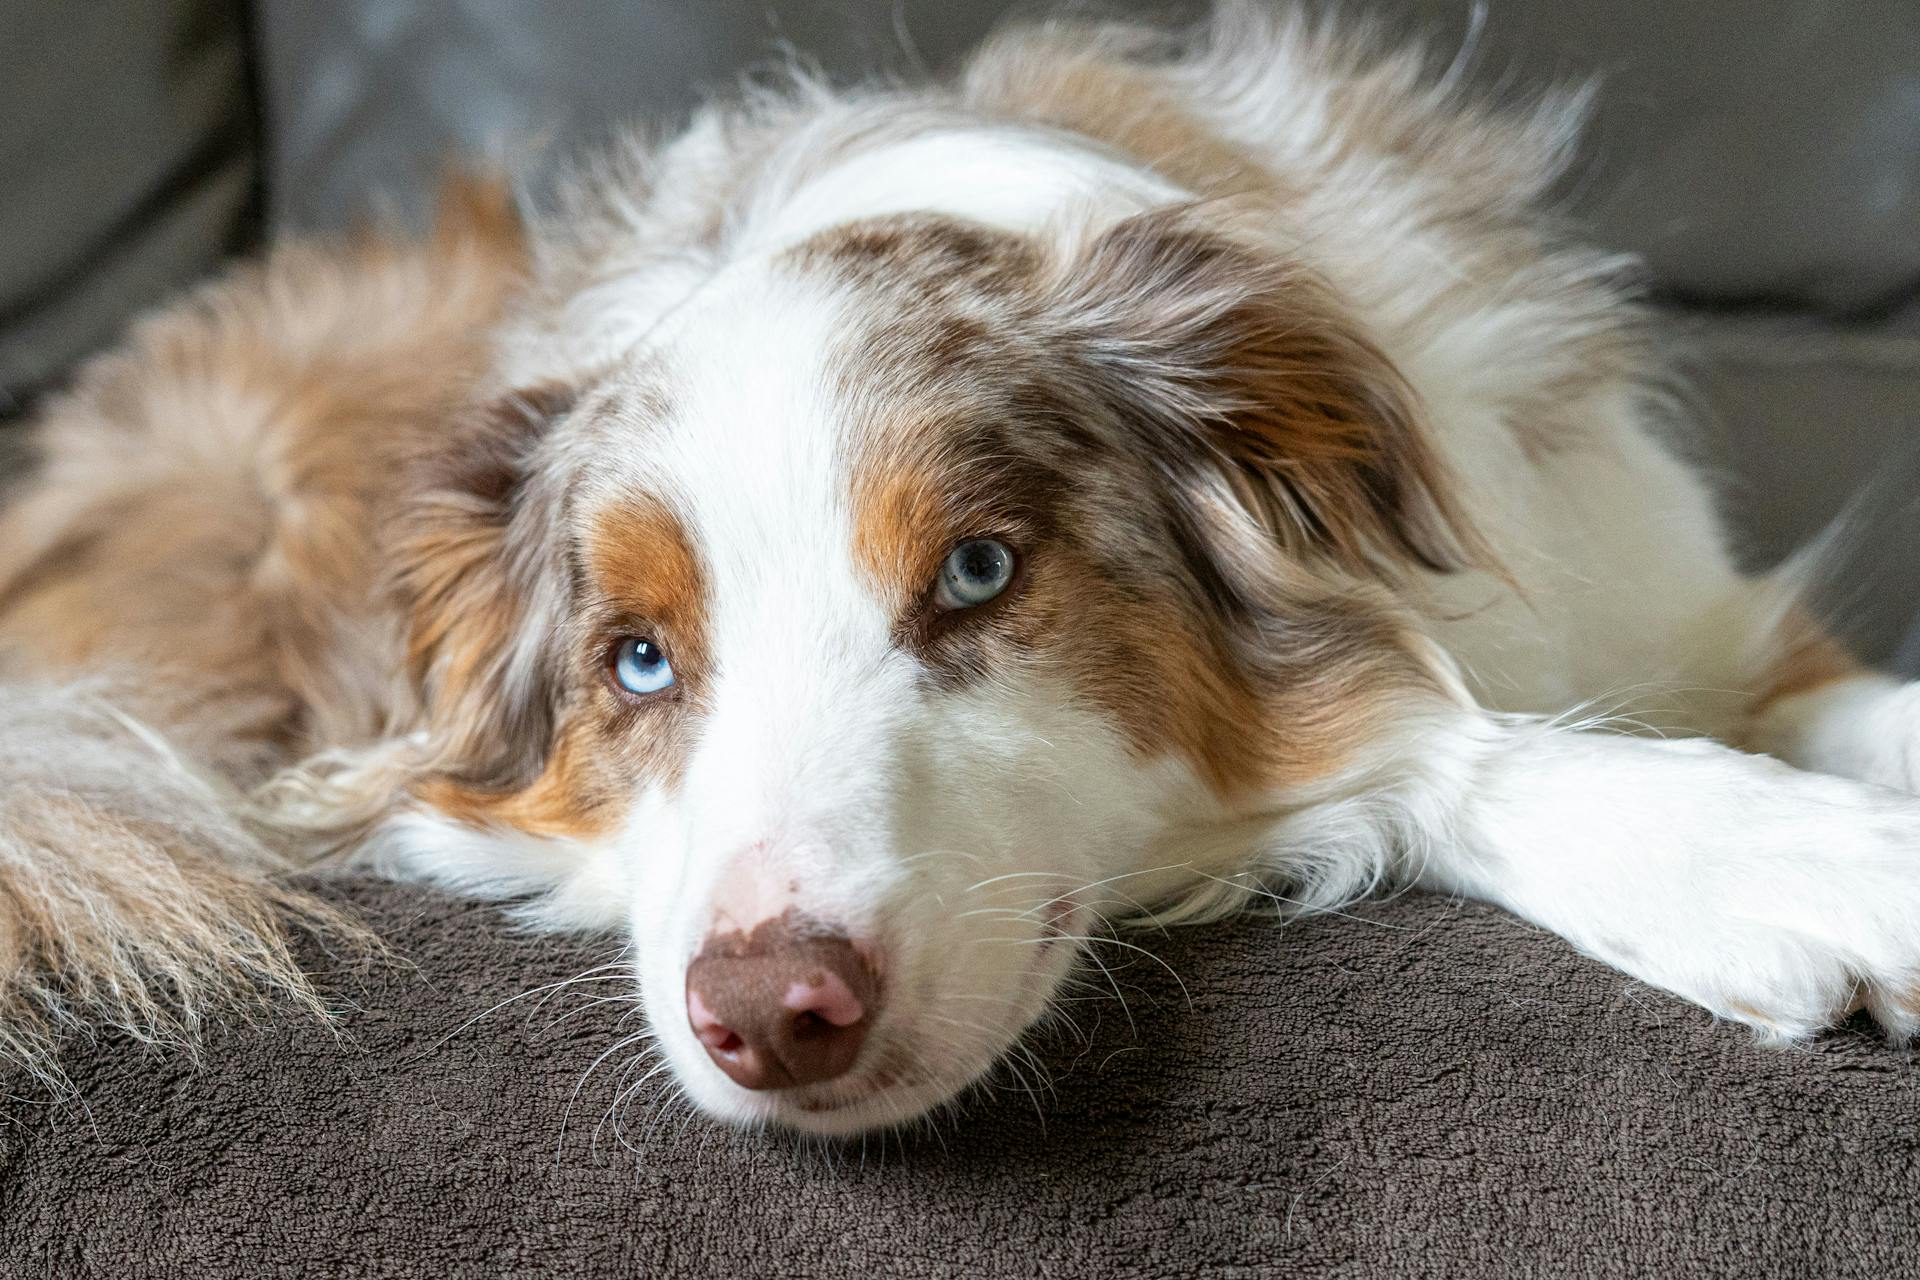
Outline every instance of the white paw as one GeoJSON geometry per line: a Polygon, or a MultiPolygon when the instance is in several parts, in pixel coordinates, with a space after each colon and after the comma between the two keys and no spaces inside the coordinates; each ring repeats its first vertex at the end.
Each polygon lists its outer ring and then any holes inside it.
{"type": "Polygon", "coordinates": [[[1799,769],[1712,743],[1577,734],[1535,736],[1517,745],[1468,815],[1483,856],[1455,870],[1452,884],[1502,903],[1622,970],[1780,1040],[1806,1037],[1864,1007],[1900,1040],[1920,1033],[1920,796],[1799,769]]]}
{"type": "Polygon", "coordinates": [[[1722,1015],[1750,1025],[1772,1040],[1808,1037],[1865,1007],[1896,1040],[1911,1040],[1920,1030],[1920,801],[1895,791],[1803,772],[1763,759],[1714,796],[1715,829],[1679,830],[1670,874],[1642,882],[1640,892],[1665,898],[1642,927],[1608,939],[1614,964],[1722,1015]]]}

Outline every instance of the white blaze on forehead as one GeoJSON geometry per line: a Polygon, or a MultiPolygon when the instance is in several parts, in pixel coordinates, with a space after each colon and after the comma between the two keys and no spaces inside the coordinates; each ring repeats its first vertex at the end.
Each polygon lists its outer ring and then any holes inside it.
{"type": "Polygon", "coordinates": [[[852,594],[857,585],[850,557],[851,533],[845,448],[847,408],[839,395],[832,361],[850,342],[845,299],[831,286],[755,260],[726,269],[664,327],[671,430],[662,462],[692,519],[694,537],[710,568],[714,628],[724,633],[737,612],[756,617],[775,604],[804,614],[852,594]]]}
{"type": "Polygon", "coordinates": [[[723,805],[701,805],[702,821],[739,827],[725,837],[710,831],[701,838],[749,843],[786,837],[777,825],[804,827],[812,803],[834,799],[832,782],[864,768],[859,745],[886,716],[874,681],[892,654],[892,614],[855,565],[847,440],[850,417],[833,364],[853,337],[847,299],[827,282],[805,278],[761,260],[726,269],[670,321],[662,340],[669,424],[642,464],[683,517],[707,584],[708,711],[687,777],[693,790],[718,773],[733,796],[723,805]]]}
{"type": "Polygon", "coordinates": [[[748,232],[745,248],[776,249],[849,221],[900,213],[929,212],[962,217],[1010,232],[1036,233],[1070,210],[1098,223],[1129,216],[1184,199],[1188,194],[1145,169],[1082,140],[1040,128],[1003,126],[941,130],[857,152],[808,180],[748,232]]]}

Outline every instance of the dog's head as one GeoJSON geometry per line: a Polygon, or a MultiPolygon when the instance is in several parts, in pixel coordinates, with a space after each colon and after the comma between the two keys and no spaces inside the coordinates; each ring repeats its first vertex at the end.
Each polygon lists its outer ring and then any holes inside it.
{"type": "Polygon", "coordinates": [[[909,214],[846,223],[723,267],[616,366],[584,387],[526,389],[499,402],[442,464],[411,524],[408,577],[443,769],[415,787],[421,801],[460,822],[594,849],[619,875],[594,882],[621,900],[653,1029],[690,1097],[712,1114],[849,1133],[923,1114],[983,1075],[1043,1013],[1102,924],[1206,891],[1235,871],[1261,819],[1347,768],[1398,699],[1426,679],[1384,583],[1397,566],[1455,564],[1462,542],[1406,388],[1319,280],[1179,210],[1160,210],[1076,234],[1022,235],[951,217],[909,214]]]}

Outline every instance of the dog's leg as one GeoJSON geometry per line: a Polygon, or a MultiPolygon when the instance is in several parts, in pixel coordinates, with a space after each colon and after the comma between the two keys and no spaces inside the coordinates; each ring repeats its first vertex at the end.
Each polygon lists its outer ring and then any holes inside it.
{"type": "Polygon", "coordinates": [[[1799,767],[1920,793],[1920,683],[1904,683],[1878,674],[1854,672],[1764,702],[1755,714],[1749,740],[1754,747],[1799,767]]]}
{"type": "Polygon", "coordinates": [[[1467,713],[1425,750],[1420,771],[1429,781],[1407,801],[1409,878],[1426,886],[1497,902],[1634,976],[1782,1039],[1807,1036],[1864,1004],[1899,1039],[1920,1033],[1920,798],[1802,769],[1703,739],[1667,740],[1555,728],[1545,722],[1467,713]]]}

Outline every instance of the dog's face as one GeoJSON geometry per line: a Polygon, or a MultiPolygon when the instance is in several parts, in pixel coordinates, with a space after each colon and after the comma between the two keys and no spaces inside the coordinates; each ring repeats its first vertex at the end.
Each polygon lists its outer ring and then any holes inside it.
{"type": "Polygon", "coordinates": [[[593,385],[513,398],[430,486],[409,545],[416,641],[448,764],[415,792],[453,819],[592,845],[620,866],[639,976],[654,1032],[689,1095],[711,1114],[832,1134],[922,1115],[982,1076],[1048,1008],[1091,933],[1234,875],[1261,822],[1350,765],[1389,702],[1423,677],[1375,571],[1383,561],[1443,561],[1454,553],[1433,466],[1392,373],[1311,280],[1172,215],[1147,215],[1061,243],[918,214],[845,225],[724,268],[593,385]]]}

